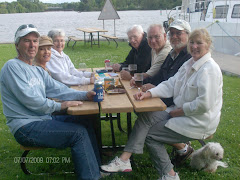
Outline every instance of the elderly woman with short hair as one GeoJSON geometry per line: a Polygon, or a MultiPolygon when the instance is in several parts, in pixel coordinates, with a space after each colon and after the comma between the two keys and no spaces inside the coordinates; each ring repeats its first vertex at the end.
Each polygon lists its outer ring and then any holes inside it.
{"type": "Polygon", "coordinates": [[[60,29],[56,29],[54,30],[49,31],[48,36],[52,38],[53,42],[53,46],[51,50],[52,54],[51,56],[51,60],[48,62],[46,66],[51,73],[52,77],[57,80],[69,86],[74,85],[84,85],[92,83],[94,83],[94,74],[90,72],[87,72],[79,71],[75,68],[68,55],[67,55],[63,52],[65,45],[65,32],[60,29]]]}

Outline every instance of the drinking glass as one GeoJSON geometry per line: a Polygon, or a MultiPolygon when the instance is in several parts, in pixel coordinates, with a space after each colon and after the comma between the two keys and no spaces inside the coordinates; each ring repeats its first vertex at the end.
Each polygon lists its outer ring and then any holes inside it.
{"type": "Polygon", "coordinates": [[[122,70],[129,71],[128,67],[122,67],[122,70]]]}
{"type": "Polygon", "coordinates": [[[129,64],[128,67],[128,69],[132,77],[134,76],[134,74],[137,70],[137,64],[129,64]]]}
{"type": "Polygon", "coordinates": [[[85,70],[86,72],[87,65],[84,63],[79,63],[79,69],[84,72],[85,70]]]}
{"type": "Polygon", "coordinates": [[[143,84],[143,73],[134,73],[134,77],[135,83],[137,87],[139,92],[141,91],[141,88],[143,84]]]}
{"type": "Polygon", "coordinates": [[[105,68],[108,72],[112,72],[113,71],[112,64],[113,63],[107,62],[109,63],[105,63],[105,68]]]}

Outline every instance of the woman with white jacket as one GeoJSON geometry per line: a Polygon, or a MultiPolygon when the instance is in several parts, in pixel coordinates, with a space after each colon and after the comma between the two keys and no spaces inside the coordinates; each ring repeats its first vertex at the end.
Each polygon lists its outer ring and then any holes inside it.
{"type": "Polygon", "coordinates": [[[46,64],[46,66],[50,72],[53,78],[69,86],[74,85],[83,85],[90,84],[94,83],[94,74],[90,72],[87,72],[79,71],[75,68],[68,55],[67,55],[63,52],[65,45],[65,32],[60,29],[57,29],[49,31],[48,36],[52,38],[54,46],[51,48],[52,53],[50,61],[46,64]]]}

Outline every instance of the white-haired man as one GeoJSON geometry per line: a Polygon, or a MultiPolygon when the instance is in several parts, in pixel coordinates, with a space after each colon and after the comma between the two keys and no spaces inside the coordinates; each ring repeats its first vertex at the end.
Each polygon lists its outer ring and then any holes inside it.
{"type": "MultiPolygon", "coordinates": [[[[128,55],[123,63],[115,64],[112,65],[113,71],[118,72],[122,70],[122,67],[128,67],[129,64],[136,64],[137,66],[137,72],[141,73],[145,72],[150,68],[151,64],[151,48],[148,44],[147,39],[147,35],[143,30],[142,26],[138,25],[135,25],[128,29],[127,33],[129,42],[129,46],[132,48],[128,55]]],[[[120,76],[124,79],[128,80],[132,79],[130,73],[126,71],[122,71],[120,76]]]]}

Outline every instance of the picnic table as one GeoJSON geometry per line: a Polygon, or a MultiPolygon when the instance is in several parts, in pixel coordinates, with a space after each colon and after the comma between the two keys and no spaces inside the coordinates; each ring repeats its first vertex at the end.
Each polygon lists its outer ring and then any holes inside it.
{"type": "MultiPolygon", "coordinates": [[[[105,92],[104,100],[101,102],[84,101],[82,106],[74,107],[69,107],[67,111],[68,114],[73,115],[99,114],[99,119],[97,127],[98,127],[97,137],[99,144],[100,142],[100,147],[103,147],[102,143],[101,128],[101,120],[100,113],[106,113],[111,123],[113,116],[112,118],[112,113],[117,113],[118,115],[121,113],[127,113],[127,130],[128,138],[130,134],[132,126],[131,121],[131,113],[136,112],[160,111],[166,110],[166,106],[160,98],[145,99],[141,101],[138,101],[133,98],[133,94],[137,92],[136,88],[131,89],[130,86],[129,81],[123,80],[120,79],[120,82],[127,92],[124,94],[116,94],[112,95],[105,92]]],[[[87,85],[83,86],[70,86],[74,89],[88,91],[93,89],[93,85],[87,85]]],[[[121,149],[125,146],[116,146],[115,141],[115,136],[113,131],[112,134],[112,147],[108,147],[114,149],[121,148],[121,149]]],[[[103,68],[94,68],[93,71],[96,72],[96,70],[103,68]]],[[[110,126],[113,126],[112,122],[110,126]]],[[[113,127],[110,128],[113,129],[113,127]]]]}
{"type": "Polygon", "coordinates": [[[88,33],[89,33],[89,40],[87,40],[91,42],[91,48],[93,44],[94,45],[98,45],[98,47],[100,47],[99,38],[99,33],[102,32],[108,32],[107,30],[96,28],[77,28],[77,30],[84,32],[84,43],[85,45],[87,41],[86,38],[85,34],[88,33]],[[95,41],[93,35],[93,33],[97,33],[97,44],[95,41]]]}

